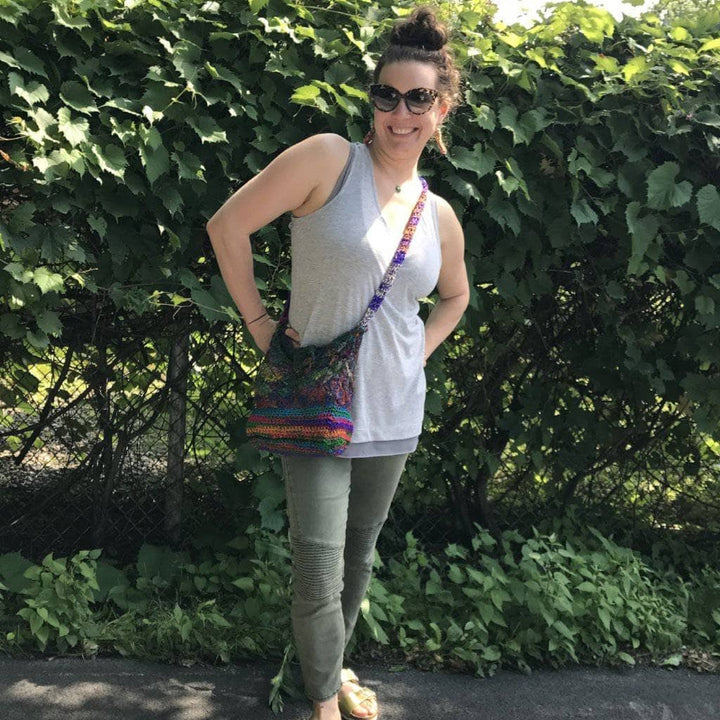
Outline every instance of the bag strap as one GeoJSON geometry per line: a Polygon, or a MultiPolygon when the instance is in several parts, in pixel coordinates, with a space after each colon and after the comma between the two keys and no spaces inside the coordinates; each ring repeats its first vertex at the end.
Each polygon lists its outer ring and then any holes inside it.
{"type": "Polygon", "coordinates": [[[381,306],[387,293],[395,280],[399,267],[404,261],[426,203],[428,187],[426,180],[421,177],[422,192],[405,227],[402,237],[391,262],[362,319],[359,326],[362,331],[366,332],[369,321],[381,306]]]}

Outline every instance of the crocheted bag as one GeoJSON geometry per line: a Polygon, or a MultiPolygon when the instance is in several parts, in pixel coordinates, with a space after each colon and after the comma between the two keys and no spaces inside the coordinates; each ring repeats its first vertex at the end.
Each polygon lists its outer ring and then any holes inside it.
{"type": "Polygon", "coordinates": [[[254,388],[255,404],[247,424],[247,435],[252,445],[260,449],[287,455],[341,455],[351,439],[353,428],[351,413],[355,371],[360,345],[370,319],[380,307],[406,255],[426,201],[428,183],[421,177],[422,190],[392,261],[359,324],[324,346],[295,346],[285,332],[288,326],[288,302],[272,337],[269,349],[258,371],[254,388]]]}

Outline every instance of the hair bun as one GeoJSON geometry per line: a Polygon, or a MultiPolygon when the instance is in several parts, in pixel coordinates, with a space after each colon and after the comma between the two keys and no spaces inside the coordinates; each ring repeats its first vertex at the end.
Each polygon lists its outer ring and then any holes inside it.
{"type": "Polygon", "coordinates": [[[439,23],[433,10],[429,8],[418,8],[405,20],[398,23],[394,26],[390,36],[390,44],[395,45],[420,47],[432,51],[440,50],[448,43],[448,33],[444,26],[439,23]]]}

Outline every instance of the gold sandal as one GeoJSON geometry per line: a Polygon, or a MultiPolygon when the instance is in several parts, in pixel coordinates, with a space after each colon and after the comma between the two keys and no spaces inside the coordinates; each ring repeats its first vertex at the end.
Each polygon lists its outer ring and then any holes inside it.
{"type": "Polygon", "coordinates": [[[341,674],[341,684],[350,683],[356,685],[358,689],[346,694],[340,694],[338,700],[341,717],[345,720],[375,720],[378,716],[377,700],[376,693],[368,688],[360,686],[358,677],[351,669],[342,669],[341,674]],[[357,708],[362,706],[372,713],[364,716],[358,715],[354,712],[357,708]]]}

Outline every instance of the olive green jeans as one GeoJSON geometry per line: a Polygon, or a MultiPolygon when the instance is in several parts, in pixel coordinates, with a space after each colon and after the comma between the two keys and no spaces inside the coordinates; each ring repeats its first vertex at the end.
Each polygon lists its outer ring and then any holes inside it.
{"type": "Polygon", "coordinates": [[[283,457],[292,557],[293,595],[291,614],[295,642],[307,695],[316,702],[328,699],[339,691],[344,650],[354,629],[362,601],[370,581],[376,541],[385,521],[408,455],[404,454],[381,457],[354,458],[332,457],[283,457]]]}

